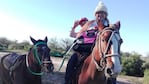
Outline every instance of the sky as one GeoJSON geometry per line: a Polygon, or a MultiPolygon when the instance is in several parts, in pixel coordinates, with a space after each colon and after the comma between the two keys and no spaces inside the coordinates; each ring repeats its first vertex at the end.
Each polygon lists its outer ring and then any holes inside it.
{"type": "MultiPolygon", "coordinates": [[[[46,35],[49,38],[70,38],[69,35],[71,28],[72,27],[75,20],[79,20],[82,17],[86,17],[90,20],[91,20],[95,19],[94,12],[95,8],[100,0],[0,0],[0,37],[5,37],[11,40],[18,40],[18,42],[21,42],[25,40],[30,41],[29,35],[36,39],[44,39],[46,35]]],[[[110,21],[110,23],[114,23],[118,21],[122,22],[121,23],[121,26],[120,33],[123,40],[124,41],[121,48],[121,51],[126,52],[134,52],[134,51],[144,56],[149,54],[149,19],[149,9],[148,11],[149,5],[148,6],[149,0],[102,0],[107,7],[108,9],[108,17],[110,21]]],[[[80,26],[76,29],[79,30],[80,26]]]]}

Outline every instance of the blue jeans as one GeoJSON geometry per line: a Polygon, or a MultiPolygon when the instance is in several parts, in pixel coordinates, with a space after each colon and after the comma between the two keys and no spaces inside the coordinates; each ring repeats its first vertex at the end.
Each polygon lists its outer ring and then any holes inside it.
{"type": "Polygon", "coordinates": [[[78,61],[78,57],[76,53],[74,53],[69,60],[66,68],[65,78],[65,84],[69,84],[71,83],[66,83],[66,82],[70,82],[75,73],[75,69],[77,65],[78,61]]]}

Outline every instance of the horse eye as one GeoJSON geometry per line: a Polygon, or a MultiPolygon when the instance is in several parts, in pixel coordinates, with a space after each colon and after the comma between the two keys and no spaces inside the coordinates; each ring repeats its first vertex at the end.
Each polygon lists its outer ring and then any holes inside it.
{"type": "Polygon", "coordinates": [[[102,39],[102,42],[106,41],[104,40],[106,39],[102,39]]]}

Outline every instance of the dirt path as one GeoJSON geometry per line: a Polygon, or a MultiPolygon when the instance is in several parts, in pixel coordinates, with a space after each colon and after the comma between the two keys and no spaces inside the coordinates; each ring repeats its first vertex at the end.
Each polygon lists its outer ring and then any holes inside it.
{"type": "Polygon", "coordinates": [[[59,72],[58,70],[62,61],[62,58],[59,58],[53,57],[51,58],[54,64],[54,68],[55,68],[53,73],[48,74],[44,74],[42,79],[43,83],[44,84],[64,84],[64,80],[65,70],[67,64],[67,60],[65,61],[63,66],[59,72]]]}
{"type": "MultiPolygon", "coordinates": [[[[46,84],[64,84],[64,81],[65,69],[68,61],[67,60],[65,61],[63,66],[60,72],[56,71],[58,70],[60,65],[62,61],[62,60],[63,59],[59,58],[52,57],[52,60],[54,64],[55,68],[55,72],[51,74],[45,74],[43,77],[43,83],[46,84]]],[[[131,83],[129,80],[118,77],[117,80],[118,78],[117,84],[134,84],[136,83],[131,83]]]]}

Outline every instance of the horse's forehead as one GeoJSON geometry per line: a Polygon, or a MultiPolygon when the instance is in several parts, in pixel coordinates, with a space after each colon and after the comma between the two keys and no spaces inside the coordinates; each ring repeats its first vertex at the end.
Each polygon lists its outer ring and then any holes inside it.
{"type": "Polygon", "coordinates": [[[110,35],[110,33],[105,32],[101,32],[99,35],[99,39],[100,37],[99,41],[100,39],[102,43],[107,43],[109,39],[110,35]]]}
{"type": "Polygon", "coordinates": [[[46,43],[45,41],[42,40],[37,40],[36,43],[34,45],[37,45],[37,46],[46,46],[45,42],[46,43]],[[40,44],[40,43],[42,43],[40,44]],[[39,43],[39,44],[38,43],[39,43]],[[38,44],[38,45],[37,44],[38,44]]]}
{"type": "Polygon", "coordinates": [[[40,39],[36,41],[37,43],[40,42],[46,42],[44,40],[40,40],[40,39]]]}

